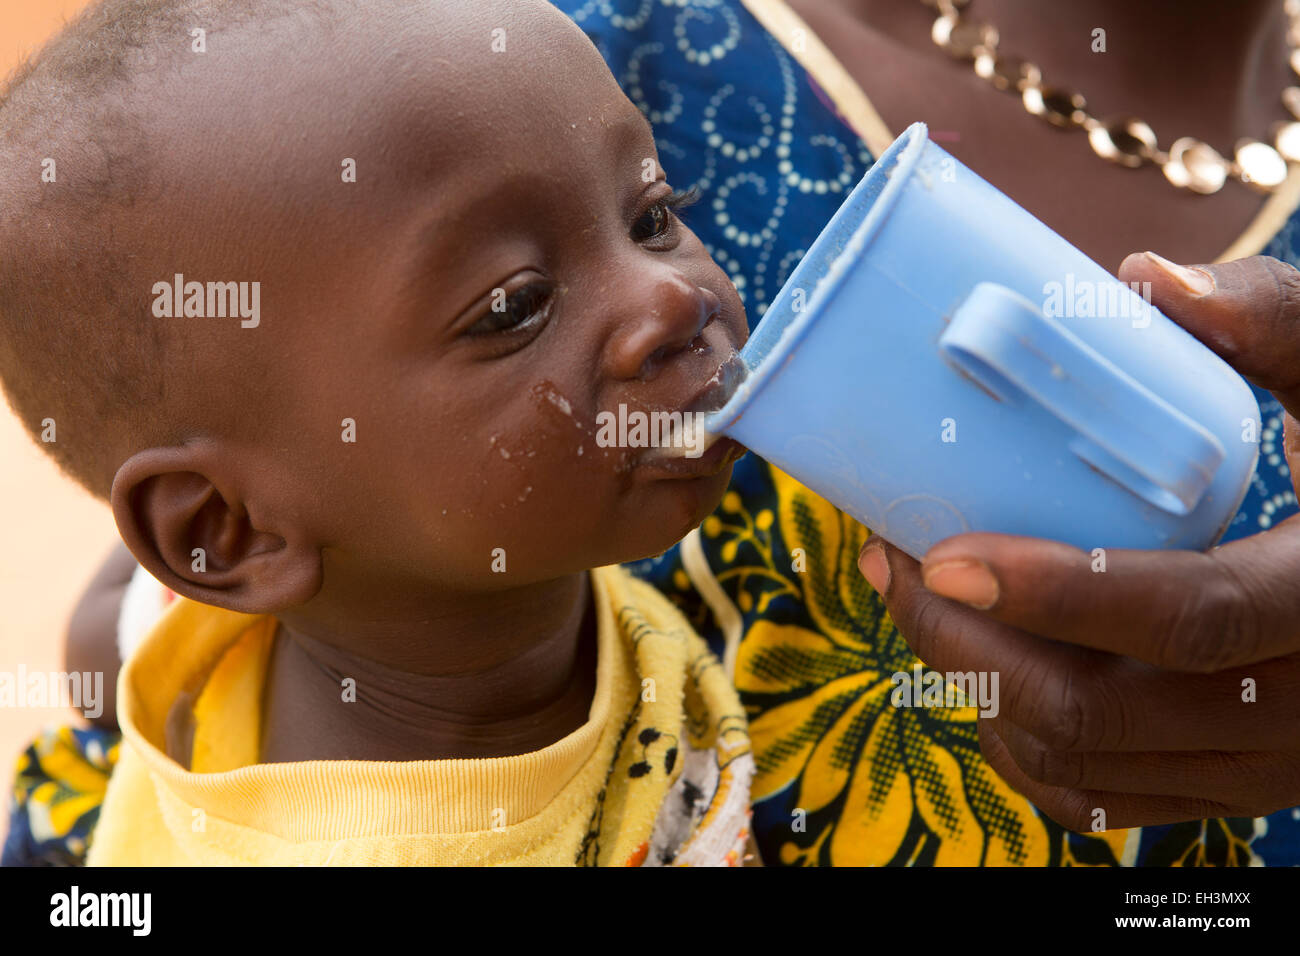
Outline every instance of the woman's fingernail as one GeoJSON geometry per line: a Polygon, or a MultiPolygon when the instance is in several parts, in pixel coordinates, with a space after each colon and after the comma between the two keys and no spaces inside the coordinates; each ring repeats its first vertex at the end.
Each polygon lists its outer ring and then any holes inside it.
{"type": "Polygon", "coordinates": [[[869,544],[861,552],[859,559],[859,569],[873,589],[883,596],[887,591],[890,581],[890,569],[882,546],[869,544]]]}
{"type": "Polygon", "coordinates": [[[1215,290],[1215,283],[1212,275],[1204,271],[1176,264],[1153,252],[1148,251],[1143,254],[1160,269],[1172,278],[1189,294],[1196,297],[1207,295],[1215,290]]]}
{"type": "Polygon", "coordinates": [[[997,580],[984,562],[972,558],[945,561],[923,571],[923,581],[926,588],[934,593],[957,600],[980,609],[990,609],[997,601],[1000,593],[997,580]]]}

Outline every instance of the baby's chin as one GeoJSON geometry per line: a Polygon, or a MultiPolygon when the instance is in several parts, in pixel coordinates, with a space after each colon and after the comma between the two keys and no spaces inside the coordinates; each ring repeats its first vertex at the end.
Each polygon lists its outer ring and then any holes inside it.
{"type": "Polygon", "coordinates": [[[666,480],[654,483],[652,500],[646,503],[646,513],[651,519],[646,541],[638,541],[633,553],[621,555],[615,561],[622,563],[656,557],[669,549],[688,535],[719,507],[730,485],[734,462],[730,462],[714,474],[695,478],[666,480]]]}

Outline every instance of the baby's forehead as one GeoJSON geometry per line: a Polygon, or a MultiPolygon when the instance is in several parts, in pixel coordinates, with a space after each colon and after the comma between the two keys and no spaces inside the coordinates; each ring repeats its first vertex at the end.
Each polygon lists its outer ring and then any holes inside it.
{"type": "MultiPolygon", "coordinates": [[[[453,34],[421,20],[406,31],[373,21],[320,32],[310,40],[279,34],[232,37],[222,57],[197,62],[162,84],[147,110],[149,129],[162,185],[126,214],[144,238],[132,265],[141,282],[183,271],[207,280],[249,276],[264,281],[266,309],[313,300],[323,282],[401,289],[408,299],[473,295],[485,273],[509,269],[511,254],[527,247],[577,260],[600,238],[592,223],[613,224],[613,210],[626,214],[658,173],[650,124],[625,96],[585,33],[545,3],[554,16],[473,17],[453,34]]],[[[248,359],[266,359],[265,348],[248,359]]]]}
{"type": "MultiPolygon", "coordinates": [[[[149,120],[178,170],[200,170],[212,161],[243,176],[260,168],[292,192],[294,181],[312,181],[319,170],[337,170],[347,158],[357,165],[358,193],[381,178],[408,187],[427,177],[444,179],[456,169],[525,164],[546,170],[560,186],[562,169],[583,178],[583,163],[608,164],[613,154],[632,145],[648,159],[654,151],[648,125],[622,92],[595,47],[574,23],[547,3],[488,4],[476,13],[392,19],[357,17],[308,38],[278,32],[243,31],[209,50],[207,60],[194,60],[154,93],[149,120]]],[[[433,10],[466,9],[460,4],[434,4],[433,10]]]]}

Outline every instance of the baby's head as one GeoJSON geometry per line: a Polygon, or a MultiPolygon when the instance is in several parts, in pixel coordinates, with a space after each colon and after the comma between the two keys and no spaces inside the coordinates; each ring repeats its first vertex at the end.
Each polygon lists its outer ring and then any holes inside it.
{"type": "Polygon", "coordinates": [[[675,214],[650,128],[579,28],[543,0],[385,0],[361,4],[344,0],[124,0],[96,5],[12,80],[0,121],[0,373],[16,411],[67,471],[112,505],[121,534],[144,565],[171,588],[203,602],[245,611],[281,611],[314,602],[348,613],[375,601],[414,605],[430,593],[515,587],[663,551],[703,519],[724,493],[739,446],[722,442],[698,459],[602,442],[598,415],[717,408],[747,330],[738,292],[675,214]]]}

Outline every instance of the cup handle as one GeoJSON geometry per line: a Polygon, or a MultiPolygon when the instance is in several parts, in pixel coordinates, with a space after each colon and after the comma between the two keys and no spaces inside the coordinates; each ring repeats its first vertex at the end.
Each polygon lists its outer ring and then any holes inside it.
{"type": "Polygon", "coordinates": [[[996,283],[979,283],[961,303],[938,342],[941,354],[998,401],[1011,402],[1026,395],[1076,432],[1069,447],[1080,458],[1139,497],[1174,515],[1186,515],[1195,508],[1226,456],[1223,446],[1213,434],[1138,382],[1024,297],[996,283]]]}

